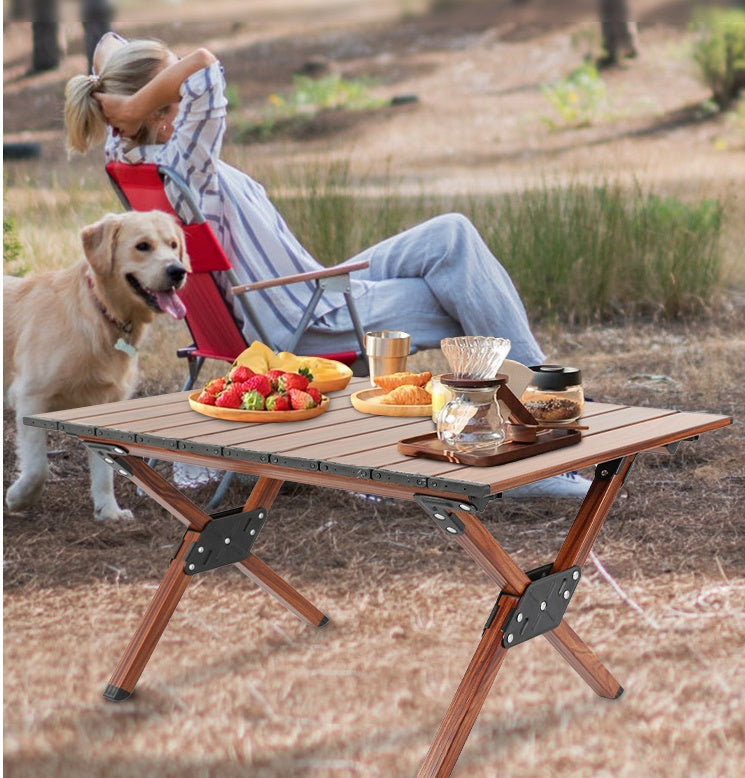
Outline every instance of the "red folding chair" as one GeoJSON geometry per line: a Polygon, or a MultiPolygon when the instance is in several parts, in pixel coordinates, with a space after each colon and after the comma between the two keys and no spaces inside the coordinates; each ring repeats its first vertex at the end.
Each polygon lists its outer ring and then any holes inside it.
{"type": "MultiPolygon", "coordinates": [[[[189,368],[184,390],[193,388],[205,359],[216,359],[231,363],[249,344],[231,305],[213,274],[217,272],[225,273],[230,287],[239,286],[239,282],[223,249],[201,211],[189,186],[177,172],[165,166],[150,164],[131,165],[119,162],[110,162],[105,167],[111,183],[125,209],[139,211],[160,210],[175,215],[182,224],[192,268],[185,287],[178,292],[188,310],[185,319],[193,340],[192,345],[177,350],[177,356],[187,359],[189,368]],[[187,222],[179,218],[167,197],[164,186],[166,179],[177,187],[190,214],[187,222]]],[[[353,366],[357,374],[366,374],[363,330],[350,289],[349,273],[367,267],[369,263],[365,261],[243,285],[234,298],[247,322],[255,333],[255,338],[279,351],[278,345],[265,329],[250,305],[250,292],[271,286],[310,282],[315,284],[313,295],[294,331],[292,340],[284,349],[294,353],[324,291],[342,292],[347,304],[360,348],[359,352],[318,354],[353,366]]]]}

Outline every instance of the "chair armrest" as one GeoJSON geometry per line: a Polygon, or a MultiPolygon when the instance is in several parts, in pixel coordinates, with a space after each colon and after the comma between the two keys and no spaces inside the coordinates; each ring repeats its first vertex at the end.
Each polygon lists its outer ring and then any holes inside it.
{"type": "Polygon", "coordinates": [[[363,269],[369,266],[369,261],[360,261],[360,262],[343,265],[339,265],[317,271],[312,271],[305,273],[290,275],[268,280],[234,286],[232,288],[232,292],[236,294],[295,283],[310,281],[322,278],[344,275],[347,275],[354,271],[363,269]]]}

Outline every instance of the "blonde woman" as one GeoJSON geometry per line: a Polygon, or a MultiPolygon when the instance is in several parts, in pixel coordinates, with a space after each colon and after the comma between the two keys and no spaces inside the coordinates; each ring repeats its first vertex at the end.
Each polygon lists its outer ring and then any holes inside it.
{"type": "MultiPolygon", "coordinates": [[[[213,54],[202,47],[180,58],[158,41],[128,41],[111,32],[102,38],[93,57],[94,74],[72,78],[66,88],[65,118],[69,151],[82,153],[104,142],[106,160],[162,164],[176,169],[198,195],[200,205],[242,282],[315,270],[321,267],[291,232],[259,183],[219,158],[228,114],[222,66],[213,54]]],[[[545,358],[531,331],[525,310],[511,279],[465,216],[445,213],[367,249],[348,261],[369,260],[369,268],[352,274],[351,285],[360,317],[368,330],[400,329],[410,333],[412,350],[438,348],[441,338],[464,335],[493,335],[511,339],[510,357],[525,364],[540,364],[545,358]]],[[[302,353],[353,351],[357,345],[353,325],[341,293],[325,295],[297,349],[302,353]]],[[[313,291],[311,284],[262,290],[256,301],[257,315],[271,323],[279,344],[288,339],[313,291]]],[[[576,476],[561,476],[543,481],[531,489],[556,496],[583,496],[590,483],[576,476]]],[[[179,211],[178,194],[169,192],[173,206],[179,211]]],[[[246,331],[247,339],[253,340],[256,334],[246,331]]]]}

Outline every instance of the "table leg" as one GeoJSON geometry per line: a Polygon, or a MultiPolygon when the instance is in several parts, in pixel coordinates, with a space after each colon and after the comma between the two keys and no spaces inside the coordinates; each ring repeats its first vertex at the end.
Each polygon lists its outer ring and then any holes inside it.
{"type": "MultiPolygon", "coordinates": [[[[560,571],[576,565],[582,566],[587,558],[615,499],[635,459],[635,455],[625,458],[620,464],[616,473],[605,477],[597,473],[591,487],[553,564],[553,571],[560,571]]],[[[615,700],[623,693],[623,687],[597,658],[590,648],[580,639],[565,620],[556,629],[545,635],[546,639],[598,695],[615,700]]]]}
{"type": "MultiPolygon", "coordinates": [[[[142,459],[134,456],[120,456],[119,461],[125,461],[132,481],[176,518],[188,526],[184,538],[138,628],[108,684],[103,696],[112,701],[124,700],[132,694],[134,688],[191,579],[184,571],[185,559],[193,544],[212,519],[142,459]]],[[[311,626],[324,626],[329,620],[324,614],[252,553],[234,566],[277,599],[289,610],[311,626]]],[[[260,507],[269,508],[274,502],[283,482],[275,479],[259,478],[245,504],[244,510],[248,511],[260,507]]]]}
{"type": "MultiPolygon", "coordinates": [[[[507,649],[502,646],[504,624],[531,580],[472,513],[456,509],[452,511],[462,524],[462,532],[452,536],[502,590],[495,613],[488,624],[418,774],[418,778],[444,778],[450,775],[504,659],[507,649]]],[[[621,462],[616,473],[596,476],[552,567],[555,573],[585,562],[633,460],[632,456],[621,462]]],[[[596,693],[604,697],[617,698],[623,690],[620,684],[563,619],[557,627],[543,635],[557,651],[596,693]]]]}
{"type": "MultiPolygon", "coordinates": [[[[128,457],[128,465],[132,472],[132,479],[146,493],[189,527],[203,530],[212,519],[141,459],[136,457],[128,457]]],[[[247,558],[235,565],[241,572],[274,597],[299,618],[312,626],[325,626],[329,619],[325,615],[269,567],[252,553],[247,558]]],[[[262,507],[269,509],[274,502],[283,484],[282,480],[260,477],[253,487],[244,505],[246,511],[262,507]]]]}
{"type": "MultiPolygon", "coordinates": [[[[311,626],[321,627],[326,625],[330,619],[325,615],[255,555],[251,553],[246,559],[235,565],[239,570],[256,584],[274,597],[291,612],[311,626]]],[[[244,510],[248,511],[262,506],[268,509],[274,502],[284,481],[264,477],[260,477],[254,486],[244,506],[244,510]]]]}
{"type": "Polygon", "coordinates": [[[553,564],[553,571],[564,570],[575,565],[584,565],[598,535],[632,465],[636,455],[625,457],[615,474],[605,477],[597,472],[586,497],[582,504],[553,564]]]}
{"type": "Polygon", "coordinates": [[[600,696],[611,699],[616,699],[622,694],[623,688],[611,673],[600,661],[593,652],[576,634],[564,619],[559,626],[544,635],[547,640],[591,688],[600,696]]]}
{"type": "MultiPolygon", "coordinates": [[[[455,538],[503,590],[519,596],[530,582],[529,578],[516,564],[489,532],[471,514],[459,513],[459,517],[464,524],[464,534],[455,538]]],[[[564,620],[559,626],[544,636],[559,653],[596,693],[604,697],[617,698],[624,689],[610,672],[564,620]]],[[[597,535],[599,528],[592,515],[588,514],[583,503],[575,523],[587,524],[597,535]]],[[[556,570],[562,570],[576,563],[571,562],[560,567],[554,566],[556,570]]],[[[601,483],[603,489],[612,488],[601,483]]],[[[600,505],[607,505],[602,499],[600,505]]],[[[589,504],[595,505],[594,498],[589,504]]]]}
{"type": "Polygon", "coordinates": [[[450,775],[484,703],[508,650],[501,646],[503,624],[517,601],[516,597],[502,595],[494,616],[485,629],[482,638],[424,760],[417,774],[417,778],[445,778],[450,775]]]}
{"type": "Polygon", "coordinates": [[[250,554],[246,559],[235,565],[238,569],[255,583],[274,597],[299,618],[311,626],[324,627],[330,619],[318,609],[269,567],[254,555],[250,554]]]}
{"type": "Polygon", "coordinates": [[[188,530],[179,549],[172,561],[134,636],[119,662],[104,692],[104,697],[111,701],[121,701],[128,698],[133,692],[136,684],[190,581],[191,577],[184,572],[184,560],[191,546],[199,537],[199,532],[188,530]]]}

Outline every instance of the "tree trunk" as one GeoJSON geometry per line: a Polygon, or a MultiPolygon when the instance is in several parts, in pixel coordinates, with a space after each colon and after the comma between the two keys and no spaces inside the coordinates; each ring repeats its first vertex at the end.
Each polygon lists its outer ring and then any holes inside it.
{"type": "Polygon", "coordinates": [[[61,48],[59,42],[59,30],[57,0],[33,0],[32,7],[32,37],[33,41],[32,62],[32,72],[38,72],[53,69],[59,66],[61,55],[61,48]]]}
{"type": "Polygon", "coordinates": [[[82,0],[82,19],[85,41],[85,49],[90,71],[92,67],[92,60],[96,45],[102,36],[109,31],[113,15],[113,8],[110,0],[82,0]]]}
{"type": "Polygon", "coordinates": [[[9,8],[9,19],[13,21],[27,21],[30,19],[29,0],[11,0],[9,8]]]}
{"type": "Polygon", "coordinates": [[[616,65],[622,57],[634,57],[638,55],[638,45],[636,24],[630,18],[629,5],[627,0],[598,0],[602,39],[605,55],[600,59],[598,64],[602,66],[616,65]]]}

